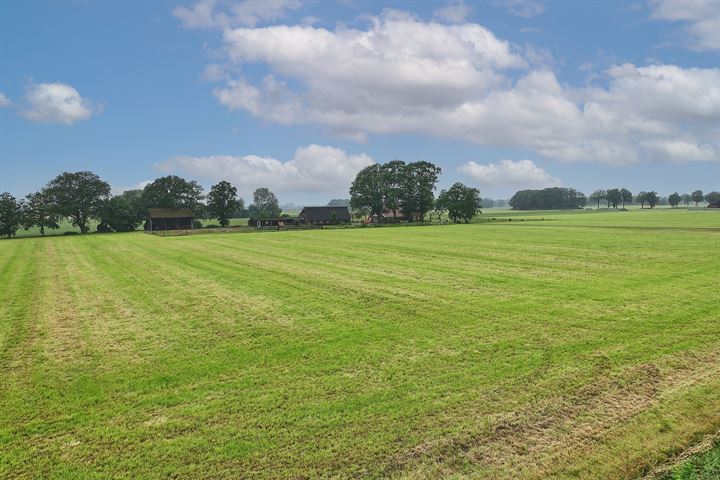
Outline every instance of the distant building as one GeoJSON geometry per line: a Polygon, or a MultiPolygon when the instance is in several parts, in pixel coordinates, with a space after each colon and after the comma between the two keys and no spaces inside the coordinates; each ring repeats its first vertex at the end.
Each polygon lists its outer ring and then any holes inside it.
{"type": "Polygon", "coordinates": [[[407,218],[404,213],[398,210],[394,216],[393,211],[387,210],[382,213],[378,215],[374,215],[370,217],[372,223],[395,223],[405,221],[422,221],[422,215],[418,212],[413,212],[407,218]]]}
{"type": "Polygon", "coordinates": [[[331,224],[350,223],[351,219],[350,213],[347,206],[320,206],[318,207],[304,207],[298,217],[298,223],[306,224],[321,225],[331,224]]]}
{"type": "Polygon", "coordinates": [[[145,230],[155,231],[164,230],[174,230],[193,229],[194,212],[188,208],[148,208],[145,230]]]}
{"type": "Polygon", "coordinates": [[[298,223],[296,218],[292,217],[281,217],[277,218],[267,219],[262,219],[250,218],[248,221],[248,226],[253,227],[259,228],[268,227],[277,227],[282,228],[282,227],[295,225],[298,223]]]}

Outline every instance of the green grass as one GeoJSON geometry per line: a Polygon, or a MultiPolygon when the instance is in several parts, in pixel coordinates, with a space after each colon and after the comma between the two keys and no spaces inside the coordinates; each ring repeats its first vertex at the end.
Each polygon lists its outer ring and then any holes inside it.
{"type": "Polygon", "coordinates": [[[405,228],[378,228],[162,237],[139,233],[20,239],[0,243],[0,478],[549,478],[634,478],[675,457],[700,437],[720,430],[720,255],[720,212],[644,211],[595,213],[525,212],[516,219],[539,215],[553,220],[405,228]]]}
{"type": "Polygon", "coordinates": [[[682,463],[673,469],[671,473],[664,478],[664,480],[717,480],[720,476],[720,442],[710,450],[702,454],[696,456],[682,463]]]}

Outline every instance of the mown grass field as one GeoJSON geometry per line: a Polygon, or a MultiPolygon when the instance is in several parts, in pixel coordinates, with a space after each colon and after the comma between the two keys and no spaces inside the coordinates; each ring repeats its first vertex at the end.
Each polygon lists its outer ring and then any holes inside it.
{"type": "Polygon", "coordinates": [[[0,477],[7,478],[605,478],[635,478],[672,459],[702,437],[720,431],[720,212],[643,211],[580,214],[534,213],[552,220],[459,225],[160,237],[139,233],[3,240],[0,246],[0,477]]]}

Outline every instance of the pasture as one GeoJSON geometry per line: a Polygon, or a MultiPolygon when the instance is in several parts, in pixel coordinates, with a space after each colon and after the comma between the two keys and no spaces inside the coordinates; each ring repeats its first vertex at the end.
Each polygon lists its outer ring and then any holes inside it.
{"type": "Polygon", "coordinates": [[[636,210],[627,212],[512,212],[514,222],[461,225],[161,237],[139,233],[19,239],[0,241],[0,477],[11,478],[514,478],[637,478],[720,429],[720,212],[636,210]],[[521,218],[539,215],[550,220],[521,223],[521,218]]]}

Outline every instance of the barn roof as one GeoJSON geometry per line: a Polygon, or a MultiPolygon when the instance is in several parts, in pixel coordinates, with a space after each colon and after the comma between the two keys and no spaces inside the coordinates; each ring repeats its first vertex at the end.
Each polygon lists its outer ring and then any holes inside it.
{"type": "Polygon", "coordinates": [[[335,212],[335,216],[334,220],[342,221],[351,219],[348,207],[346,206],[319,206],[304,207],[301,213],[307,221],[329,221],[333,220],[333,212],[335,212]]]}
{"type": "Polygon", "coordinates": [[[148,208],[148,216],[154,219],[173,218],[183,218],[194,217],[193,209],[185,208],[148,208]]]}

